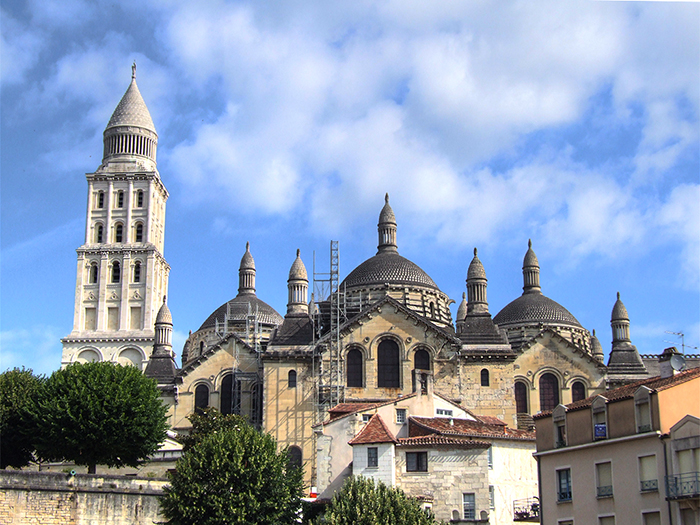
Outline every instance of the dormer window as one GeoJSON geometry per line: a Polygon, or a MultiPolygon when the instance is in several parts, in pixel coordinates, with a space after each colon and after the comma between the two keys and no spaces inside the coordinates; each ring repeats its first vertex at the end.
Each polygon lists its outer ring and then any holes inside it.
{"type": "Polygon", "coordinates": [[[593,400],[591,411],[592,409],[593,432],[594,440],[608,439],[607,418],[607,409],[606,398],[602,396],[598,396],[593,400]]]}
{"type": "Polygon", "coordinates": [[[567,446],[566,417],[566,408],[562,405],[558,405],[553,411],[552,416],[555,448],[559,448],[567,446]]]}
{"type": "Polygon", "coordinates": [[[651,432],[652,428],[651,408],[650,397],[651,390],[649,388],[642,386],[634,393],[635,407],[635,414],[637,433],[651,432]]]}

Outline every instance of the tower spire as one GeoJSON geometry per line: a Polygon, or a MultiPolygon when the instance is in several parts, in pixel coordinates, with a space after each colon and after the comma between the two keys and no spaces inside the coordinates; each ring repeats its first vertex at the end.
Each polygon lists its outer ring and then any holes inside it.
{"type": "Polygon", "coordinates": [[[537,257],[532,247],[532,242],[530,238],[528,241],[528,250],[524,258],[523,265],[523,277],[524,283],[523,290],[523,294],[536,293],[541,294],[540,280],[539,279],[540,269],[537,257]]]}
{"type": "Polygon", "coordinates": [[[469,266],[466,283],[468,292],[467,315],[480,315],[489,314],[487,296],[487,279],[483,265],[479,259],[477,253],[477,248],[474,248],[474,256],[469,266]]]}
{"type": "Polygon", "coordinates": [[[248,294],[255,294],[256,289],[255,286],[255,276],[256,272],[254,260],[250,252],[250,243],[246,241],[246,250],[241,260],[239,271],[239,287],[238,291],[239,295],[248,294]]]}
{"type": "Polygon", "coordinates": [[[610,387],[614,388],[639,379],[647,375],[648,373],[635,345],[631,344],[630,333],[630,322],[628,312],[620,297],[621,293],[617,292],[617,298],[611,314],[611,325],[613,338],[611,351],[608,361],[608,382],[610,387]]]}
{"type": "Polygon", "coordinates": [[[287,314],[308,314],[308,305],[307,301],[308,289],[308,275],[304,264],[300,257],[300,250],[297,248],[296,258],[290,269],[288,283],[288,297],[287,314]]]}
{"type": "Polygon", "coordinates": [[[378,253],[393,252],[398,252],[396,241],[396,233],[397,227],[395,215],[389,203],[389,196],[387,192],[385,195],[385,203],[380,213],[378,224],[378,253]]]}

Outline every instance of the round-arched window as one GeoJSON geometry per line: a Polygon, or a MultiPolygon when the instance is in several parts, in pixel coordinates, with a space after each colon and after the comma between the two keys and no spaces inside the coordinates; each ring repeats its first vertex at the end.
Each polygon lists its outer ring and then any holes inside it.
{"type": "Polygon", "coordinates": [[[575,381],[572,385],[571,389],[572,391],[572,401],[574,402],[582,400],[586,398],[586,389],[584,383],[580,381],[575,381]]]}
{"type": "Polygon", "coordinates": [[[209,390],[208,386],[204,384],[201,384],[196,387],[195,392],[195,413],[200,414],[209,406],[209,390]]]}
{"type": "Polygon", "coordinates": [[[430,358],[430,354],[424,349],[420,349],[415,352],[414,357],[414,368],[421,370],[431,370],[430,358]]]}
{"type": "Polygon", "coordinates": [[[400,388],[400,353],[398,344],[393,339],[385,339],[379,343],[377,354],[377,365],[378,387],[395,388],[400,388]]]}
{"type": "Polygon", "coordinates": [[[347,354],[347,364],[346,368],[347,378],[347,387],[363,387],[363,360],[361,351],[356,348],[351,348],[347,354]]]}
{"type": "Polygon", "coordinates": [[[560,402],[559,389],[559,382],[556,376],[551,373],[546,373],[541,376],[539,383],[540,393],[540,410],[542,411],[554,409],[560,402]]]}

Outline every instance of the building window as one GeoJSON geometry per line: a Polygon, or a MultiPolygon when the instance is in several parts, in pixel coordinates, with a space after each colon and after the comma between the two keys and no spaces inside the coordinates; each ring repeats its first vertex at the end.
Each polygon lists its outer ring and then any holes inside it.
{"type": "Polygon", "coordinates": [[[443,409],[439,408],[437,409],[436,410],[436,415],[438,416],[449,417],[453,417],[453,410],[449,409],[443,409]]]}
{"type": "Polygon", "coordinates": [[[117,261],[112,262],[111,282],[114,283],[119,283],[121,278],[120,265],[121,264],[117,261]]]}
{"type": "Polygon", "coordinates": [[[133,273],[133,283],[140,283],[141,277],[141,262],[137,260],[134,264],[133,273]]]}
{"type": "Polygon", "coordinates": [[[521,381],[515,382],[515,389],[516,413],[529,414],[528,403],[528,389],[526,384],[521,381]]]}
{"type": "Polygon", "coordinates": [[[124,192],[121,190],[120,189],[117,193],[117,208],[123,208],[124,206],[124,192]]]}
{"type": "Polygon", "coordinates": [[[599,517],[599,525],[615,525],[615,517],[613,516],[607,516],[603,517],[599,517]]]}
{"type": "Polygon", "coordinates": [[[566,409],[563,405],[559,405],[552,411],[552,416],[554,435],[555,447],[558,448],[567,446],[566,419],[566,409]]]}
{"type": "Polygon", "coordinates": [[[634,393],[635,403],[635,413],[637,429],[638,433],[650,432],[652,429],[652,423],[651,418],[649,389],[645,387],[641,387],[634,393]]]}
{"type": "Polygon", "coordinates": [[[428,472],[427,461],[427,452],[406,452],[406,472],[428,472]]]}
{"type": "Polygon", "coordinates": [[[582,400],[586,398],[586,389],[584,383],[580,381],[577,381],[573,383],[571,388],[572,392],[572,401],[574,402],[582,400]]]}
{"type": "Polygon", "coordinates": [[[228,374],[222,379],[221,388],[221,394],[220,409],[221,413],[226,415],[231,414],[240,414],[241,394],[241,381],[233,381],[233,374],[228,374]]]}
{"type": "Polygon", "coordinates": [[[143,224],[141,223],[137,223],[135,230],[135,242],[143,242],[143,224]]]}
{"type": "Polygon", "coordinates": [[[596,464],[597,498],[605,498],[613,496],[612,467],[610,462],[605,462],[596,464]]]}
{"type": "Polygon", "coordinates": [[[119,243],[123,242],[123,224],[119,223],[115,225],[115,243],[119,243]]]}
{"type": "Polygon", "coordinates": [[[288,388],[296,388],[297,384],[297,374],[295,370],[290,370],[288,373],[288,388]]]}
{"type": "Polygon", "coordinates": [[[639,457],[639,468],[640,490],[642,492],[654,492],[658,491],[658,482],[656,458],[655,454],[647,456],[639,457]]]}
{"type": "Polygon", "coordinates": [[[539,383],[540,393],[540,411],[552,410],[560,403],[559,392],[559,385],[557,377],[551,373],[546,373],[541,376],[539,383]]]}
{"type": "Polygon", "coordinates": [[[476,519],[475,497],[475,493],[463,493],[463,516],[465,520],[472,520],[476,519]]]}
{"type": "Polygon", "coordinates": [[[493,469],[493,448],[491,445],[487,450],[487,459],[488,467],[489,469],[493,469]]]}
{"type": "Polygon", "coordinates": [[[302,468],[302,452],[301,448],[295,445],[291,445],[288,450],[289,458],[289,463],[291,467],[298,468],[302,468]]]}
{"type": "Polygon", "coordinates": [[[259,429],[262,423],[262,408],[263,390],[261,382],[255,382],[251,388],[251,399],[250,412],[251,422],[254,427],[259,429]]]}
{"type": "Polygon", "coordinates": [[[415,352],[414,359],[414,368],[420,370],[431,370],[430,359],[430,355],[425,349],[420,349],[415,352]]]}
{"type": "Polygon", "coordinates": [[[482,387],[486,387],[490,386],[490,382],[489,373],[488,369],[482,369],[480,375],[481,385],[482,387]]]}
{"type": "Polygon", "coordinates": [[[372,415],[373,414],[362,414],[362,419],[363,423],[367,423],[371,419],[372,415]]]}
{"type": "Polygon", "coordinates": [[[209,390],[208,386],[204,384],[201,384],[196,387],[195,392],[195,413],[202,414],[204,410],[209,406],[209,390]]]}
{"type": "Polygon", "coordinates": [[[97,197],[97,208],[100,209],[104,208],[105,200],[105,196],[104,191],[99,191],[97,197]]]}
{"type": "Polygon", "coordinates": [[[660,512],[657,511],[653,512],[648,512],[643,514],[643,525],[661,525],[660,512]]]}
{"type": "Polygon", "coordinates": [[[399,424],[404,424],[406,421],[407,413],[407,409],[403,408],[397,408],[396,411],[396,423],[399,424]]]}
{"type": "Polygon", "coordinates": [[[96,284],[98,281],[98,267],[97,263],[94,262],[90,264],[89,273],[89,284],[96,284]]]}
{"type": "Polygon", "coordinates": [[[347,358],[347,387],[363,387],[363,360],[362,353],[358,348],[353,348],[348,351],[347,358]]]}
{"type": "Polygon", "coordinates": [[[385,339],[379,343],[377,355],[378,371],[378,387],[395,388],[400,388],[400,353],[398,344],[394,341],[390,339],[385,339]]]}
{"type": "Polygon", "coordinates": [[[144,201],[144,194],[143,190],[138,190],[137,193],[137,200],[136,198],[137,203],[137,207],[139,208],[143,207],[144,201]]]}
{"type": "Polygon", "coordinates": [[[495,488],[492,484],[489,487],[489,508],[492,510],[496,509],[495,508],[495,488]]]}
{"type": "Polygon", "coordinates": [[[592,403],[592,413],[594,436],[594,440],[598,440],[607,439],[607,408],[606,399],[602,396],[597,396],[592,403]]]}
{"type": "Polygon", "coordinates": [[[96,233],[95,237],[96,243],[101,244],[103,241],[104,233],[104,229],[101,223],[96,226],[96,233]]]}
{"type": "Polygon", "coordinates": [[[378,447],[367,447],[367,468],[378,468],[378,447]]]}
{"type": "Polygon", "coordinates": [[[572,500],[571,472],[569,468],[563,469],[557,471],[558,486],[557,497],[557,502],[567,502],[572,500]]]}

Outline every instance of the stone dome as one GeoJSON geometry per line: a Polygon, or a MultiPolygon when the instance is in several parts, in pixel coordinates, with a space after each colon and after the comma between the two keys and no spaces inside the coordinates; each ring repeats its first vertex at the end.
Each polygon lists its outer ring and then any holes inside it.
{"type": "Polygon", "coordinates": [[[629,316],[625,306],[622,302],[620,298],[620,294],[618,291],[617,295],[617,299],[611,314],[611,320],[629,320],[629,316]]]}
{"type": "Polygon", "coordinates": [[[250,312],[255,313],[257,306],[258,321],[263,324],[279,326],[284,321],[283,317],[269,305],[253,294],[241,294],[218,308],[208,317],[200,327],[198,331],[215,327],[218,319],[219,325],[223,325],[228,311],[228,305],[231,304],[232,321],[245,322],[249,312],[248,304],[250,307],[250,312]]]}
{"type": "Polygon", "coordinates": [[[462,299],[458,307],[456,317],[457,315],[456,320],[458,321],[462,321],[466,317],[468,305],[467,306],[466,294],[464,291],[462,294],[462,299]]]}
{"type": "Polygon", "coordinates": [[[494,323],[500,326],[504,326],[520,324],[541,323],[551,325],[565,325],[582,328],[581,324],[578,321],[568,310],[556,302],[539,293],[531,293],[522,295],[504,307],[494,318],[494,323]]]}
{"type": "Polygon", "coordinates": [[[303,262],[300,257],[300,249],[297,250],[296,258],[292,265],[290,269],[289,278],[290,281],[295,280],[304,280],[308,281],[308,276],[307,271],[303,262]]]}
{"type": "Polygon", "coordinates": [[[419,267],[414,263],[395,252],[381,252],[365,261],[355,268],[345,279],[340,286],[341,291],[344,287],[348,288],[361,287],[369,285],[381,285],[386,284],[416,286],[431,288],[438,290],[437,284],[419,267]]]}
{"type": "Polygon", "coordinates": [[[486,279],[485,269],[482,264],[477,255],[477,250],[478,249],[474,248],[474,256],[469,266],[467,274],[467,280],[476,279],[486,279]]]}
{"type": "Polygon", "coordinates": [[[380,213],[378,223],[381,224],[389,223],[392,224],[396,224],[396,218],[392,208],[389,203],[389,198],[388,193],[385,196],[385,204],[382,209],[380,213]]]}
{"type": "Polygon", "coordinates": [[[535,253],[532,248],[532,243],[530,239],[528,242],[528,250],[525,255],[523,263],[523,267],[539,267],[538,259],[535,253]]]}
{"type": "Polygon", "coordinates": [[[158,312],[156,317],[155,324],[168,324],[172,325],[173,324],[172,320],[172,316],[166,302],[166,297],[164,296],[162,305],[158,312]]]}
{"type": "Polygon", "coordinates": [[[135,64],[132,68],[132,78],[131,83],[113,113],[107,125],[106,129],[122,126],[134,126],[143,128],[156,133],[156,129],[148,109],[141,95],[135,80],[135,64]]]}
{"type": "Polygon", "coordinates": [[[255,270],[255,265],[254,260],[250,251],[250,245],[248,241],[246,244],[246,251],[242,257],[240,265],[240,269],[250,269],[255,270]]]}

